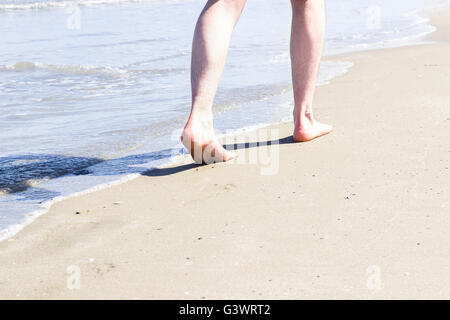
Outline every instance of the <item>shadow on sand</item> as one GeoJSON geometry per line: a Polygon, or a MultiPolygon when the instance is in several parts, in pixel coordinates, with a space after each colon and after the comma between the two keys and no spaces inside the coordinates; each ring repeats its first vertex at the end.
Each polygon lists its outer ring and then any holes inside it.
{"type": "MultiPolygon", "coordinates": [[[[289,136],[284,138],[275,140],[269,140],[261,142],[249,142],[236,144],[222,145],[227,150],[234,150],[247,149],[270,145],[279,145],[295,143],[292,136],[289,136]]],[[[186,164],[173,167],[163,168],[157,168],[146,171],[141,175],[150,176],[163,176],[175,174],[198,167],[198,164],[193,163],[191,164],[186,164]]]]}
{"type": "MultiPolygon", "coordinates": [[[[23,199],[30,200],[38,200],[45,201],[58,195],[58,192],[42,189],[37,187],[40,181],[58,178],[69,175],[110,176],[138,173],[142,175],[152,177],[172,175],[198,167],[200,165],[194,164],[185,164],[164,168],[150,169],[144,165],[152,161],[168,159],[174,155],[180,153],[181,149],[167,149],[159,151],[129,156],[108,160],[92,157],[67,156],[43,154],[8,156],[0,158],[0,194],[11,194],[27,191],[27,196],[23,199]]],[[[282,139],[224,145],[224,149],[231,150],[248,149],[263,146],[279,144],[287,144],[294,143],[292,136],[289,136],[282,139]]]]}

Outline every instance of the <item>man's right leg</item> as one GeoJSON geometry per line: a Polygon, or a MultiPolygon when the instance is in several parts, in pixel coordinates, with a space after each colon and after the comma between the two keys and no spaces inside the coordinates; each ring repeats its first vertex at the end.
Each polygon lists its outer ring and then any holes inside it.
{"type": "Polygon", "coordinates": [[[232,33],[245,4],[246,0],[209,0],[199,18],[195,30],[192,49],[191,71],[192,105],[190,115],[181,137],[182,142],[197,163],[208,163],[228,160],[235,157],[234,153],[224,149],[216,139],[213,127],[213,118],[212,107],[218,84],[224,68],[229,45],[232,33]]]}
{"type": "Polygon", "coordinates": [[[312,111],[313,98],[318,71],[323,48],[325,33],[325,4],[324,0],[291,0],[292,8],[291,50],[292,75],[295,105],[293,113],[295,126],[293,136],[294,140],[300,142],[308,141],[329,133],[332,129],[332,126],[318,122],[314,119],[312,111]]]}

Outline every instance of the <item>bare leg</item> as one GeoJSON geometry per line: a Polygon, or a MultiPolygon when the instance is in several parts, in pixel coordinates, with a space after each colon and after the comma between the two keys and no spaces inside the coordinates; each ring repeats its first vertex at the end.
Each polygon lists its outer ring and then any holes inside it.
{"type": "Polygon", "coordinates": [[[191,113],[181,137],[182,142],[197,163],[209,163],[229,160],[235,157],[234,153],[224,149],[217,140],[214,133],[212,107],[219,81],[223,71],[232,33],[245,4],[246,0],[209,0],[199,18],[195,30],[192,49],[191,71],[192,103],[191,113]]]}
{"type": "Polygon", "coordinates": [[[293,136],[295,141],[308,141],[328,133],[332,131],[332,126],[315,121],[312,111],[312,106],[316,80],[323,48],[325,29],[325,7],[324,0],[291,0],[292,8],[291,51],[292,73],[295,105],[293,113],[295,127],[293,136]]]}

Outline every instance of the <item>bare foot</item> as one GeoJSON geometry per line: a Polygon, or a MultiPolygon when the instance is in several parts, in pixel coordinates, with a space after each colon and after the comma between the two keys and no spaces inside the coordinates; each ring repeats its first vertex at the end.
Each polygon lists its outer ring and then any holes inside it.
{"type": "Polygon", "coordinates": [[[204,121],[190,119],[183,130],[181,137],[181,141],[186,148],[190,153],[196,164],[209,164],[219,162],[224,162],[232,159],[237,156],[234,152],[224,149],[217,139],[212,126],[212,121],[208,120],[204,121]]]}
{"type": "Polygon", "coordinates": [[[333,128],[331,125],[324,124],[317,121],[313,118],[312,114],[308,113],[304,117],[297,118],[294,113],[294,118],[295,126],[293,135],[294,141],[299,142],[306,142],[327,134],[331,132],[333,128]]]}

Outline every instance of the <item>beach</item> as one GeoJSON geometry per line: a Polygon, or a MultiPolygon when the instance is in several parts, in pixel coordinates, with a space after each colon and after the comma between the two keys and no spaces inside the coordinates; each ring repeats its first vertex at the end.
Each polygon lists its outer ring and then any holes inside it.
{"type": "MultiPolygon", "coordinates": [[[[192,36],[198,15],[204,4],[197,0],[5,0],[0,3],[0,38],[4,40],[0,50],[0,159],[0,242],[18,225],[22,225],[28,214],[47,206],[57,198],[71,196],[104,184],[126,179],[131,174],[141,174],[150,168],[168,164],[184,150],[178,138],[189,114],[190,98],[190,58],[192,36]]],[[[224,73],[214,103],[215,129],[222,134],[232,134],[236,131],[279,123],[292,118],[293,102],[289,53],[291,5],[285,0],[248,1],[234,33],[224,73]]],[[[324,57],[342,53],[420,43],[423,37],[435,29],[423,15],[423,8],[436,6],[446,0],[415,0],[396,2],[385,0],[347,0],[343,7],[340,0],[330,0],[326,2],[328,15],[324,57]]],[[[323,59],[316,84],[323,85],[348,71],[352,61],[335,61],[323,59]]]]}
{"type": "Polygon", "coordinates": [[[281,139],[280,144],[273,143],[266,146],[245,145],[237,151],[242,163],[195,166],[188,161],[148,172],[131,181],[55,203],[50,210],[12,237],[0,243],[0,299],[446,299],[450,298],[450,237],[448,230],[450,219],[450,89],[450,47],[449,8],[442,8],[432,14],[432,22],[439,30],[428,37],[436,43],[344,54],[326,58],[332,61],[351,61],[354,65],[348,73],[332,80],[330,84],[316,88],[315,114],[322,122],[334,124],[334,131],[329,135],[308,143],[291,143],[293,124],[285,123],[259,129],[253,136],[260,142],[281,139]],[[274,155],[270,166],[263,161],[251,161],[253,152],[254,158],[261,160],[266,151],[274,155]]]}

